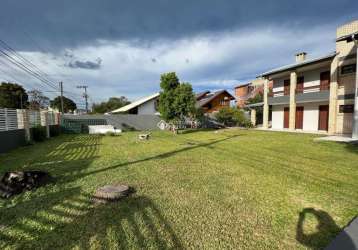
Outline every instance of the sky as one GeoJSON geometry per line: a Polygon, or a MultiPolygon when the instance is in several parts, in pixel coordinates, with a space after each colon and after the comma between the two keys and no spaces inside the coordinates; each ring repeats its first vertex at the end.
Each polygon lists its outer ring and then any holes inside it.
{"type": "MultiPolygon", "coordinates": [[[[335,30],[340,25],[358,19],[358,0],[305,0],[297,1],[285,0],[267,1],[249,0],[130,0],[63,0],[59,1],[37,0],[2,0],[0,19],[0,39],[12,48],[53,85],[62,80],[66,95],[73,98],[78,104],[83,105],[83,99],[77,85],[87,85],[91,103],[103,101],[113,96],[125,96],[133,100],[159,91],[160,74],[175,71],[181,81],[192,83],[194,91],[226,89],[233,91],[233,87],[248,82],[259,74],[270,69],[294,62],[294,54],[303,51],[308,53],[309,59],[335,51],[335,30]]],[[[57,95],[57,89],[46,85],[28,74],[23,72],[0,55],[0,80],[19,82],[28,89],[41,89],[49,98],[57,95]]]]}

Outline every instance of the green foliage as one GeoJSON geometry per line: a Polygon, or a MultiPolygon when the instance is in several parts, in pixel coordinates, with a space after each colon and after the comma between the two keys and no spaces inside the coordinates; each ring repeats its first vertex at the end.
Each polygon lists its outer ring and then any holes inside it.
{"type": "Polygon", "coordinates": [[[179,83],[179,80],[174,72],[161,75],[161,81],[160,85],[162,89],[159,100],[159,111],[164,120],[168,121],[179,120],[186,116],[191,115],[195,112],[195,97],[192,88],[191,84],[187,83],[179,83]]]}
{"type": "Polygon", "coordinates": [[[93,104],[92,109],[92,113],[103,114],[107,112],[109,112],[122,107],[131,103],[129,101],[126,97],[122,96],[118,98],[116,97],[112,97],[106,102],[102,102],[97,104],[93,104]]]}
{"type": "MultiPolygon", "coordinates": [[[[70,99],[64,96],[63,97],[63,102],[64,110],[63,112],[65,113],[76,110],[77,108],[76,103],[70,99]]],[[[61,97],[59,96],[54,99],[55,100],[50,101],[50,107],[57,110],[62,111],[61,108],[61,97]]]]}
{"type": "Polygon", "coordinates": [[[237,108],[227,107],[223,107],[217,114],[216,112],[215,118],[226,126],[233,126],[248,127],[252,127],[252,125],[250,121],[245,117],[244,112],[243,110],[237,108]]]}
{"type": "Polygon", "coordinates": [[[2,82],[0,86],[0,107],[3,108],[12,108],[17,109],[24,108],[27,106],[28,96],[25,90],[22,86],[15,83],[8,83],[2,82]],[[21,106],[22,103],[22,107],[21,106]]]}
{"type": "Polygon", "coordinates": [[[263,94],[261,92],[257,93],[254,97],[249,98],[246,102],[246,104],[253,104],[263,102],[263,94]]]}
{"type": "Polygon", "coordinates": [[[50,101],[49,98],[43,95],[42,91],[38,90],[32,90],[28,92],[29,98],[29,108],[35,110],[44,109],[48,107],[50,101]]]}
{"type": "Polygon", "coordinates": [[[45,140],[46,138],[46,128],[42,126],[39,126],[32,128],[32,137],[33,141],[37,142],[41,142],[45,140]]]}

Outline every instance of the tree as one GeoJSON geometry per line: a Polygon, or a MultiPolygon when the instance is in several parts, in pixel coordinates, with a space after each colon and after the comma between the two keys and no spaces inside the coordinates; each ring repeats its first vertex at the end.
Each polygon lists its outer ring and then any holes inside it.
{"type": "Polygon", "coordinates": [[[246,102],[246,104],[253,104],[263,102],[263,94],[261,92],[257,93],[254,97],[249,98],[246,102]]]}
{"type": "Polygon", "coordinates": [[[55,100],[50,101],[50,107],[58,110],[63,112],[66,113],[70,111],[73,111],[77,109],[76,103],[70,99],[63,96],[63,106],[64,110],[62,111],[61,108],[61,97],[59,96],[54,99],[55,100]]]}
{"type": "Polygon", "coordinates": [[[195,112],[195,97],[193,92],[192,87],[189,83],[180,83],[178,78],[175,72],[163,74],[162,73],[160,86],[162,90],[160,94],[159,101],[159,111],[164,120],[169,121],[175,120],[179,120],[195,112]]]}
{"type": "Polygon", "coordinates": [[[98,113],[102,114],[108,112],[109,112],[122,107],[131,103],[129,101],[126,97],[122,96],[118,98],[116,97],[112,97],[106,102],[102,102],[98,104],[93,104],[92,108],[92,112],[94,113],[98,113]]]}
{"type": "Polygon", "coordinates": [[[29,108],[35,110],[44,109],[48,107],[50,101],[48,97],[44,96],[42,92],[39,90],[33,90],[28,92],[29,98],[29,108]]]}
{"type": "Polygon", "coordinates": [[[0,107],[5,108],[12,108],[17,109],[24,108],[27,106],[28,96],[25,90],[22,86],[15,83],[13,83],[7,82],[9,83],[2,82],[0,85],[0,107]]]}

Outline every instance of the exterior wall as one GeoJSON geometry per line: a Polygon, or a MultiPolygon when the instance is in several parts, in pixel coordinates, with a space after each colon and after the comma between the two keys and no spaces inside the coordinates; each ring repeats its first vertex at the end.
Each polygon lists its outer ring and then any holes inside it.
{"type": "MultiPolygon", "coordinates": [[[[259,92],[263,94],[264,90],[264,80],[262,79],[257,79],[252,81],[249,85],[245,85],[239,86],[235,88],[235,96],[237,100],[237,106],[241,108],[245,106],[247,100],[252,97],[256,96],[259,92]]],[[[273,81],[270,81],[268,85],[269,90],[271,90],[273,85],[273,81]]]]}
{"type": "Polygon", "coordinates": [[[345,105],[354,104],[354,100],[352,99],[348,100],[338,100],[336,110],[337,114],[336,123],[336,133],[339,134],[350,134],[352,133],[353,113],[340,113],[339,110],[339,106],[341,105],[345,105]]]}
{"type": "Polygon", "coordinates": [[[143,105],[138,106],[138,115],[153,115],[157,113],[156,106],[157,99],[154,99],[147,102],[142,104],[143,105]]]}
{"type": "MultiPolygon", "coordinates": [[[[299,107],[304,107],[303,116],[303,131],[318,131],[319,110],[319,106],[322,105],[328,105],[328,102],[319,102],[317,103],[297,103],[296,106],[299,107]]],[[[283,128],[284,118],[284,109],[285,107],[289,107],[289,105],[276,105],[272,107],[272,128],[274,129],[278,129],[280,130],[285,128],[283,128]]]]}
{"type": "Polygon", "coordinates": [[[272,128],[275,129],[283,129],[284,113],[284,108],[289,106],[287,105],[277,105],[272,107],[272,128]]]}
{"type": "Polygon", "coordinates": [[[245,98],[248,94],[249,85],[242,85],[244,86],[239,86],[235,88],[235,96],[237,99],[237,106],[239,107],[243,107],[245,104],[246,98],[245,98]]]}
{"type": "Polygon", "coordinates": [[[203,109],[205,113],[209,113],[216,112],[225,107],[230,107],[230,100],[229,98],[223,106],[220,102],[220,101],[224,99],[226,97],[230,98],[232,97],[226,94],[227,93],[223,93],[219,95],[214,99],[210,102],[211,106],[211,109],[205,107],[207,106],[206,104],[204,108],[203,106],[203,109]]]}
{"type": "MultiPolygon", "coordinates": [[[[303,87],[305,88],[310,87],[317,86],[317,89],[313,88],[313,89],[304,90],[304,93],[319,91],[320,81],[320,74],[323,72],[328,71],[331,69],[328,67],[324,67],[322,68],[321,68],[309,71],[297,73],[297,77],[304,77],[304,82],[303,87]]],[[[273,93],[277,92],[281,92],[284,91],[284,80],[290,79],[290,75],[288,73],[287,76],[275,79],[274,78],[273,85],[273,93]]],[[[274,94],[274,97],[279,96],[283,96],[283,93],[277,93],[279,94],[274,94]]]]}

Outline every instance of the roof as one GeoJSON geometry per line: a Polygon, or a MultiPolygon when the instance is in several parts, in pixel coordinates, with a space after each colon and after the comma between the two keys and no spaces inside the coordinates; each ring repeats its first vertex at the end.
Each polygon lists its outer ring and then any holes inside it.
{"type": "Polygon", "coordinates": [[[210,91],[205,91],[203,92],[197,93],[195,97],[196,97],[196,100],[200,99],[204,97],[206,97],[204,96],[210,93],[210,91]]]}
{"type": "Polygon", "coordinates": [[[297,68],[308,65],[320,62],[331,59],[338,53],[334,52],[324,56],[296,63],[287,65],[262,73],[259,77],[266,77],[273,74],[278,73],[284,72],[284,71],[297,68]]]}
{"type": "Polygon", "coordinates": [[[237,85],[234,87],[235,89],[238,88],[245,87],[251,84],[252,83],[247,83],[243,84],[237,85]]]}
{"type": "Polygon", "coordinates": [[[355,32],[355,33],[343,36],[340,37],[336,39],[337,42],[344,41],[350,42],[354,40],[354,39],[358,39],[358,32],[355,32]]]}
{"type": "Polygon", "coordinates": [[[235,99],[228,91],[224,90],[220,90],[212,93],[209,92],[211,91],[206,91],[208,92],[205,96],[204,98],[200,99],[196,102],[196,106],[198,107],[202,107],[207,104],[211,102],[213,100],[218,96],[221,94],[225,93],[229,96],[231,100],[233,100],[235,99]]]}
{"type": "Polygon", "coordinates": [[[160,93],[155,93],[155,94],[145,97],[142,98],[134,102],[120,108],[109,112],[110,113],[115,113],[128,112],[128,111],[141,105],[158,97],[159,97],[160,93]]]}

